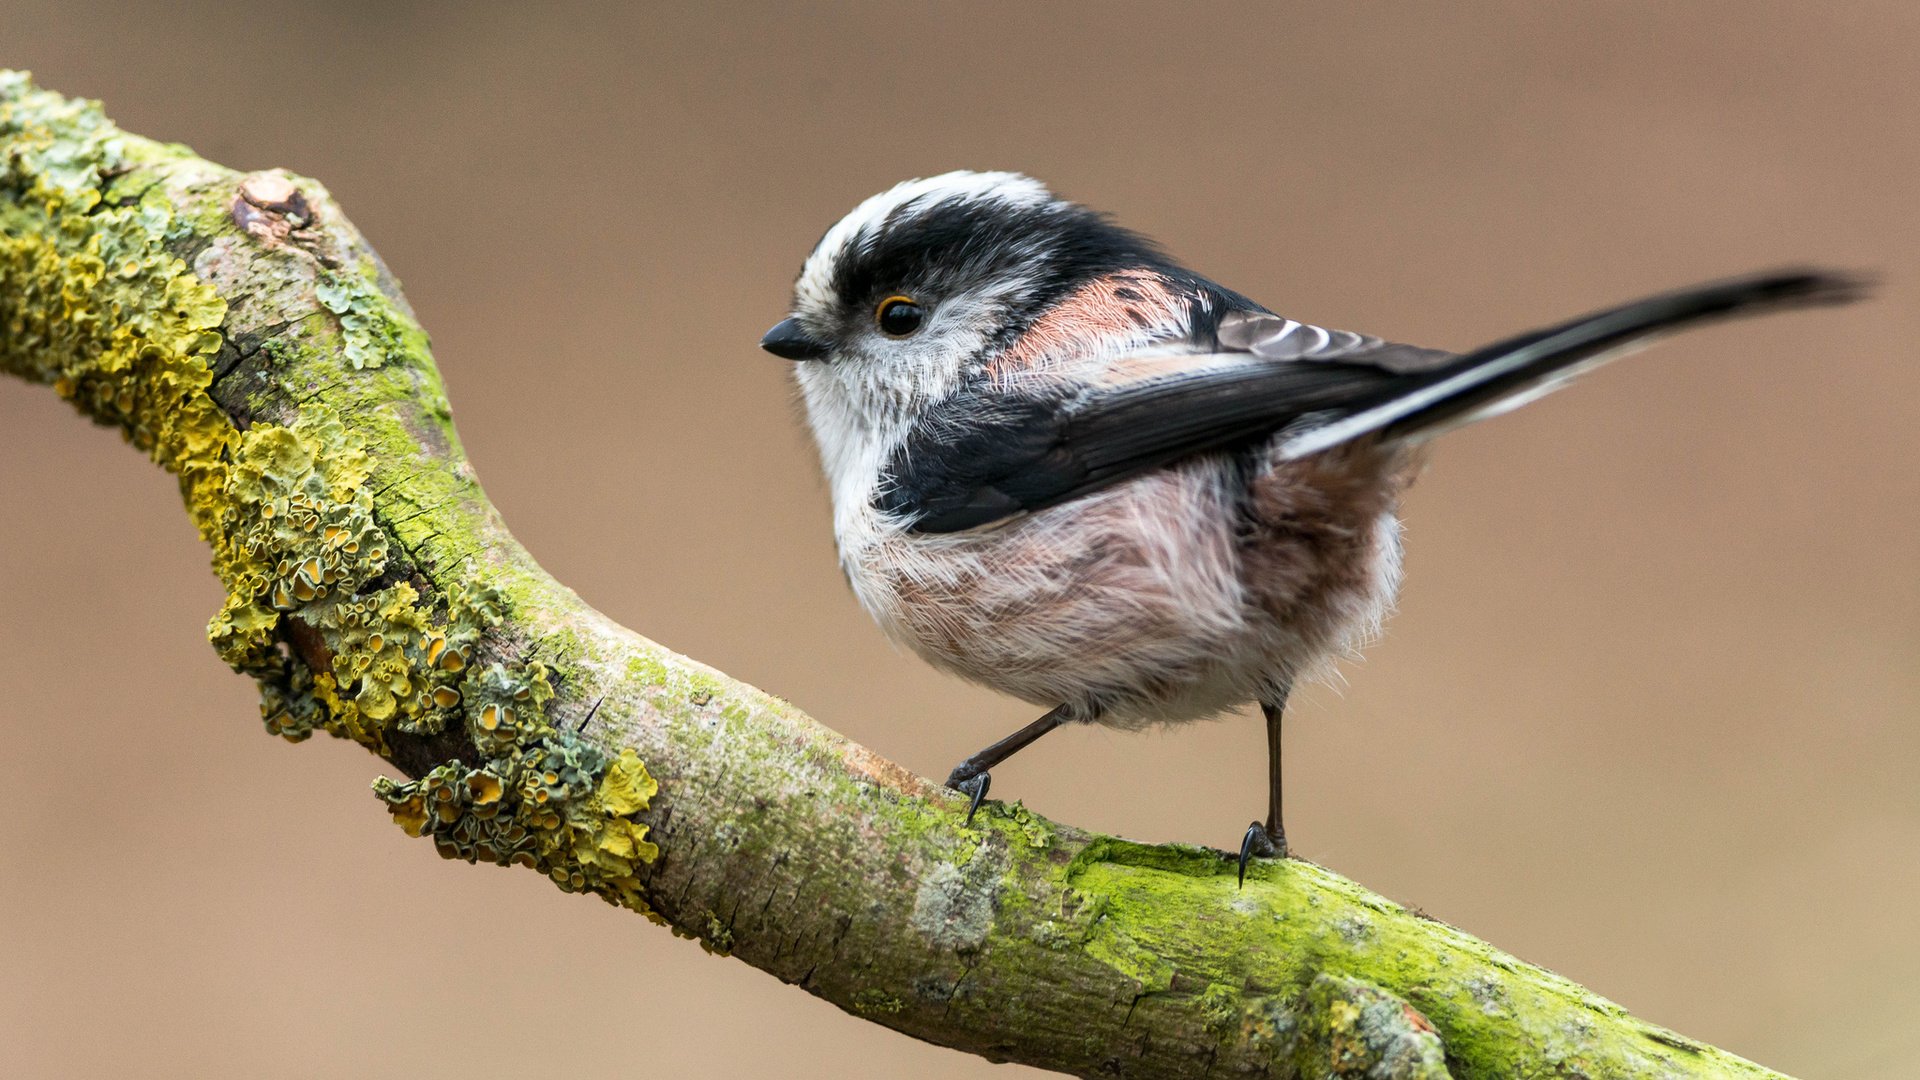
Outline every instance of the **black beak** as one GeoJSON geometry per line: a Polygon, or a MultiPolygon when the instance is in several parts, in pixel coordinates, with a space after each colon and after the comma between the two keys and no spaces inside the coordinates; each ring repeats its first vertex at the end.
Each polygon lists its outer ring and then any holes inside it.
{"type": "Polygon", "coordinates": [[[793,361],[820,359],[828,353],[828,346],[808,336],[795,318],[788,318],[773,326],[761,339],[760,346],[774,355],[793,361]]]}

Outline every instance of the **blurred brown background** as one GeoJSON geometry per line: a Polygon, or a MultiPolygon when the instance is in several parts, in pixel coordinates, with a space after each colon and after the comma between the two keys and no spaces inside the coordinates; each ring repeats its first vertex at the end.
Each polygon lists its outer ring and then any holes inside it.
{"type": "MultiPolygon", "coordinates": [[[[827,502],[782,363],[755,350],[808,246],[837,215],[894,180],[959,167],[1023,169],[1157,237],[1196,267],[1298,318],[1458,348],[1656,288],[1802,259],[1881,271],[1886,284],[1872,306],[1745,323],[1684,338],[1531,408],[1449,438],[1407,506],[1410,580],[1400,615],[1345,689],[1303,693],[1290,730],[1290,823],[1302,853],[1572,977],[1656,1020],[1804,1077],[1910,1077],[1920,1000],[1920,463],[1919,9],[1909,3],[1308,8],[891,6],[663,12],[551,5],[172,5],[4,0],[0,59],[67,93],[101,97],[122,125],[241,168],[284,165],[324,180],[396,270],[434,337],[468,449],[509,523],[558,578],[642,632],[798,702],[831,725],[930,776],[1031,717],[1029,707],[945,679],[881,641],[834,569],[827,502]]],[[[863,1077],[1025,1075],[896,1036],[532,874],[446,863],[392,826],[366,789],[379,764],[343,742],[286,745],[259,733],[252,691],[201,640],[220,594],[168,478],[40,389],[0,381],[0,762],[0,1073],[24,1077],[448,1077],[491,1074],[863,1077]]],[[[995,794],[1104,831],[1227,845],[1261,806],[1262,735],[1248,718],[1163,734],[1061,733],[996,772],[995,794]]]]}

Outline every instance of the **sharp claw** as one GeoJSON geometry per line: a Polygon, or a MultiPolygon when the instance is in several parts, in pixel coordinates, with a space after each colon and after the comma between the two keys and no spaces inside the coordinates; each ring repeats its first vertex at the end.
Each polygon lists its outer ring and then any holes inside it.
{"type": "Polygon", "coordinates": [[[966,826],[971,827],[975,814],[984,800],[990,786],[991,778],[990,772],[982,771],[973,780],[963,782],[961,790],[971,789],[971,799],[965,822],[966,826]]]}
{"type": "Polygon", "coordinates": [[[1261,823],[1257,822],[1250,825],[1243,837],[1239,852],[1238,865],[1238,887],[1243,888],[1247,867],[1255,848],[1256,844],[1266,840],[1264,827],[1261,823]]]}
{"type": "Polygon", "coordinates": [[[1246,872],[1250,859],[1255,856],[1266,858],[1288,858],[1288,850],[1284,834],[1274,836],[1261,821],[1255,821],[1249,825],[1241,843],[1238,862],[1238,883],[1243,889],[1246,872]]]}

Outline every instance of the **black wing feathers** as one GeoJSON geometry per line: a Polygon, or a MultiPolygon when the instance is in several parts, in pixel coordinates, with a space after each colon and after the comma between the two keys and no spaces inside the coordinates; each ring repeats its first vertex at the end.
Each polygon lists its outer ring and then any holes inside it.
{"type": "Polygon", "coordinates": [[[1195,454],[1234,448],[1269,436],[1288,419],[1338,405],[1392,382],[1391,374],[1362,364],[1318,362],[1243,365],[1221,370],[1207,370],[1071,396],[1022,396],[987,388],[964,391],[944,401],[921,420],[888,463],[889,481],[875,503],[881,510],[912,517],[915,532],[954,532],[1057,504],[1195,454]]]}
{"type": "MultiPolygon", "coordinates": [[[[1223,346],[1242,349],[1230,363],[1196,355],[1193,368],[1132,382],[1053,393],[977,387],[962,390],[924,415],[890,459],[875,506],[903,517],[917,532],[956,532],[1052,506],[1196,454],[1240,448],[1291,428],[1278,450],[1286,458],[1302,457],[1369,434],[1393,439],[1473,417],[1512,397],[1549,388],[1587,363],[1665,332],[1717,318],[1855,299],[1863,286],[1854,279],[1817,272],[1784,272],[1707,285],[1658,296],[1515,337],[1458,357],[1353,335],[1290,359],[1268,360],[1257,334],[1222,334],[1223,346]]],[[[1257,312],[1253,320],[1277,319],[1257,312]]]]}
{"type": "Polygon", "coordinates": [[[1036,397],[988,396],[964,391],[929,410],[891,457],[875,504],[880,510],[909,518],[916,532],[958,532],[1046,505],[1042,491],[1060,487],[1073,470],[1058,452],[1061,400],[1036,397]]]}

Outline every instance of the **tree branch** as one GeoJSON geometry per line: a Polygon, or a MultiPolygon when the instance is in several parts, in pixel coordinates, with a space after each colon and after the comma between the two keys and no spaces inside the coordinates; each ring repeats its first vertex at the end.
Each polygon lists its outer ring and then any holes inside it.
{"type": "Polygon", "coordinates": [[[1048,821],[1018,806],[991,804],[966,828],[964,800],[836,735],[785,703],[613,624],[543,572],[504,528],[467,466],[426,341],[392,276],[318,183],[280,171],[241,174],[112,127],[95,103],[67,100],[0,71],[0,369],[53,388],[173,472],[229,595],[209,631],[223,658],[261,683],[266,729],[295,741],[318,729],[362,743],[409,778],[375,785],[399,823],[450,857],[534,866],[558,883],[643,913],[850,1011],[913,1036],[987,1056],[1090,1076],[1759,1077],[1777,1074],[1641,1021],[1588,991],[1304,861],[1260,862],[1237,890],[1232,859],[1210,849],[1137,844],[1048,821]]]}

